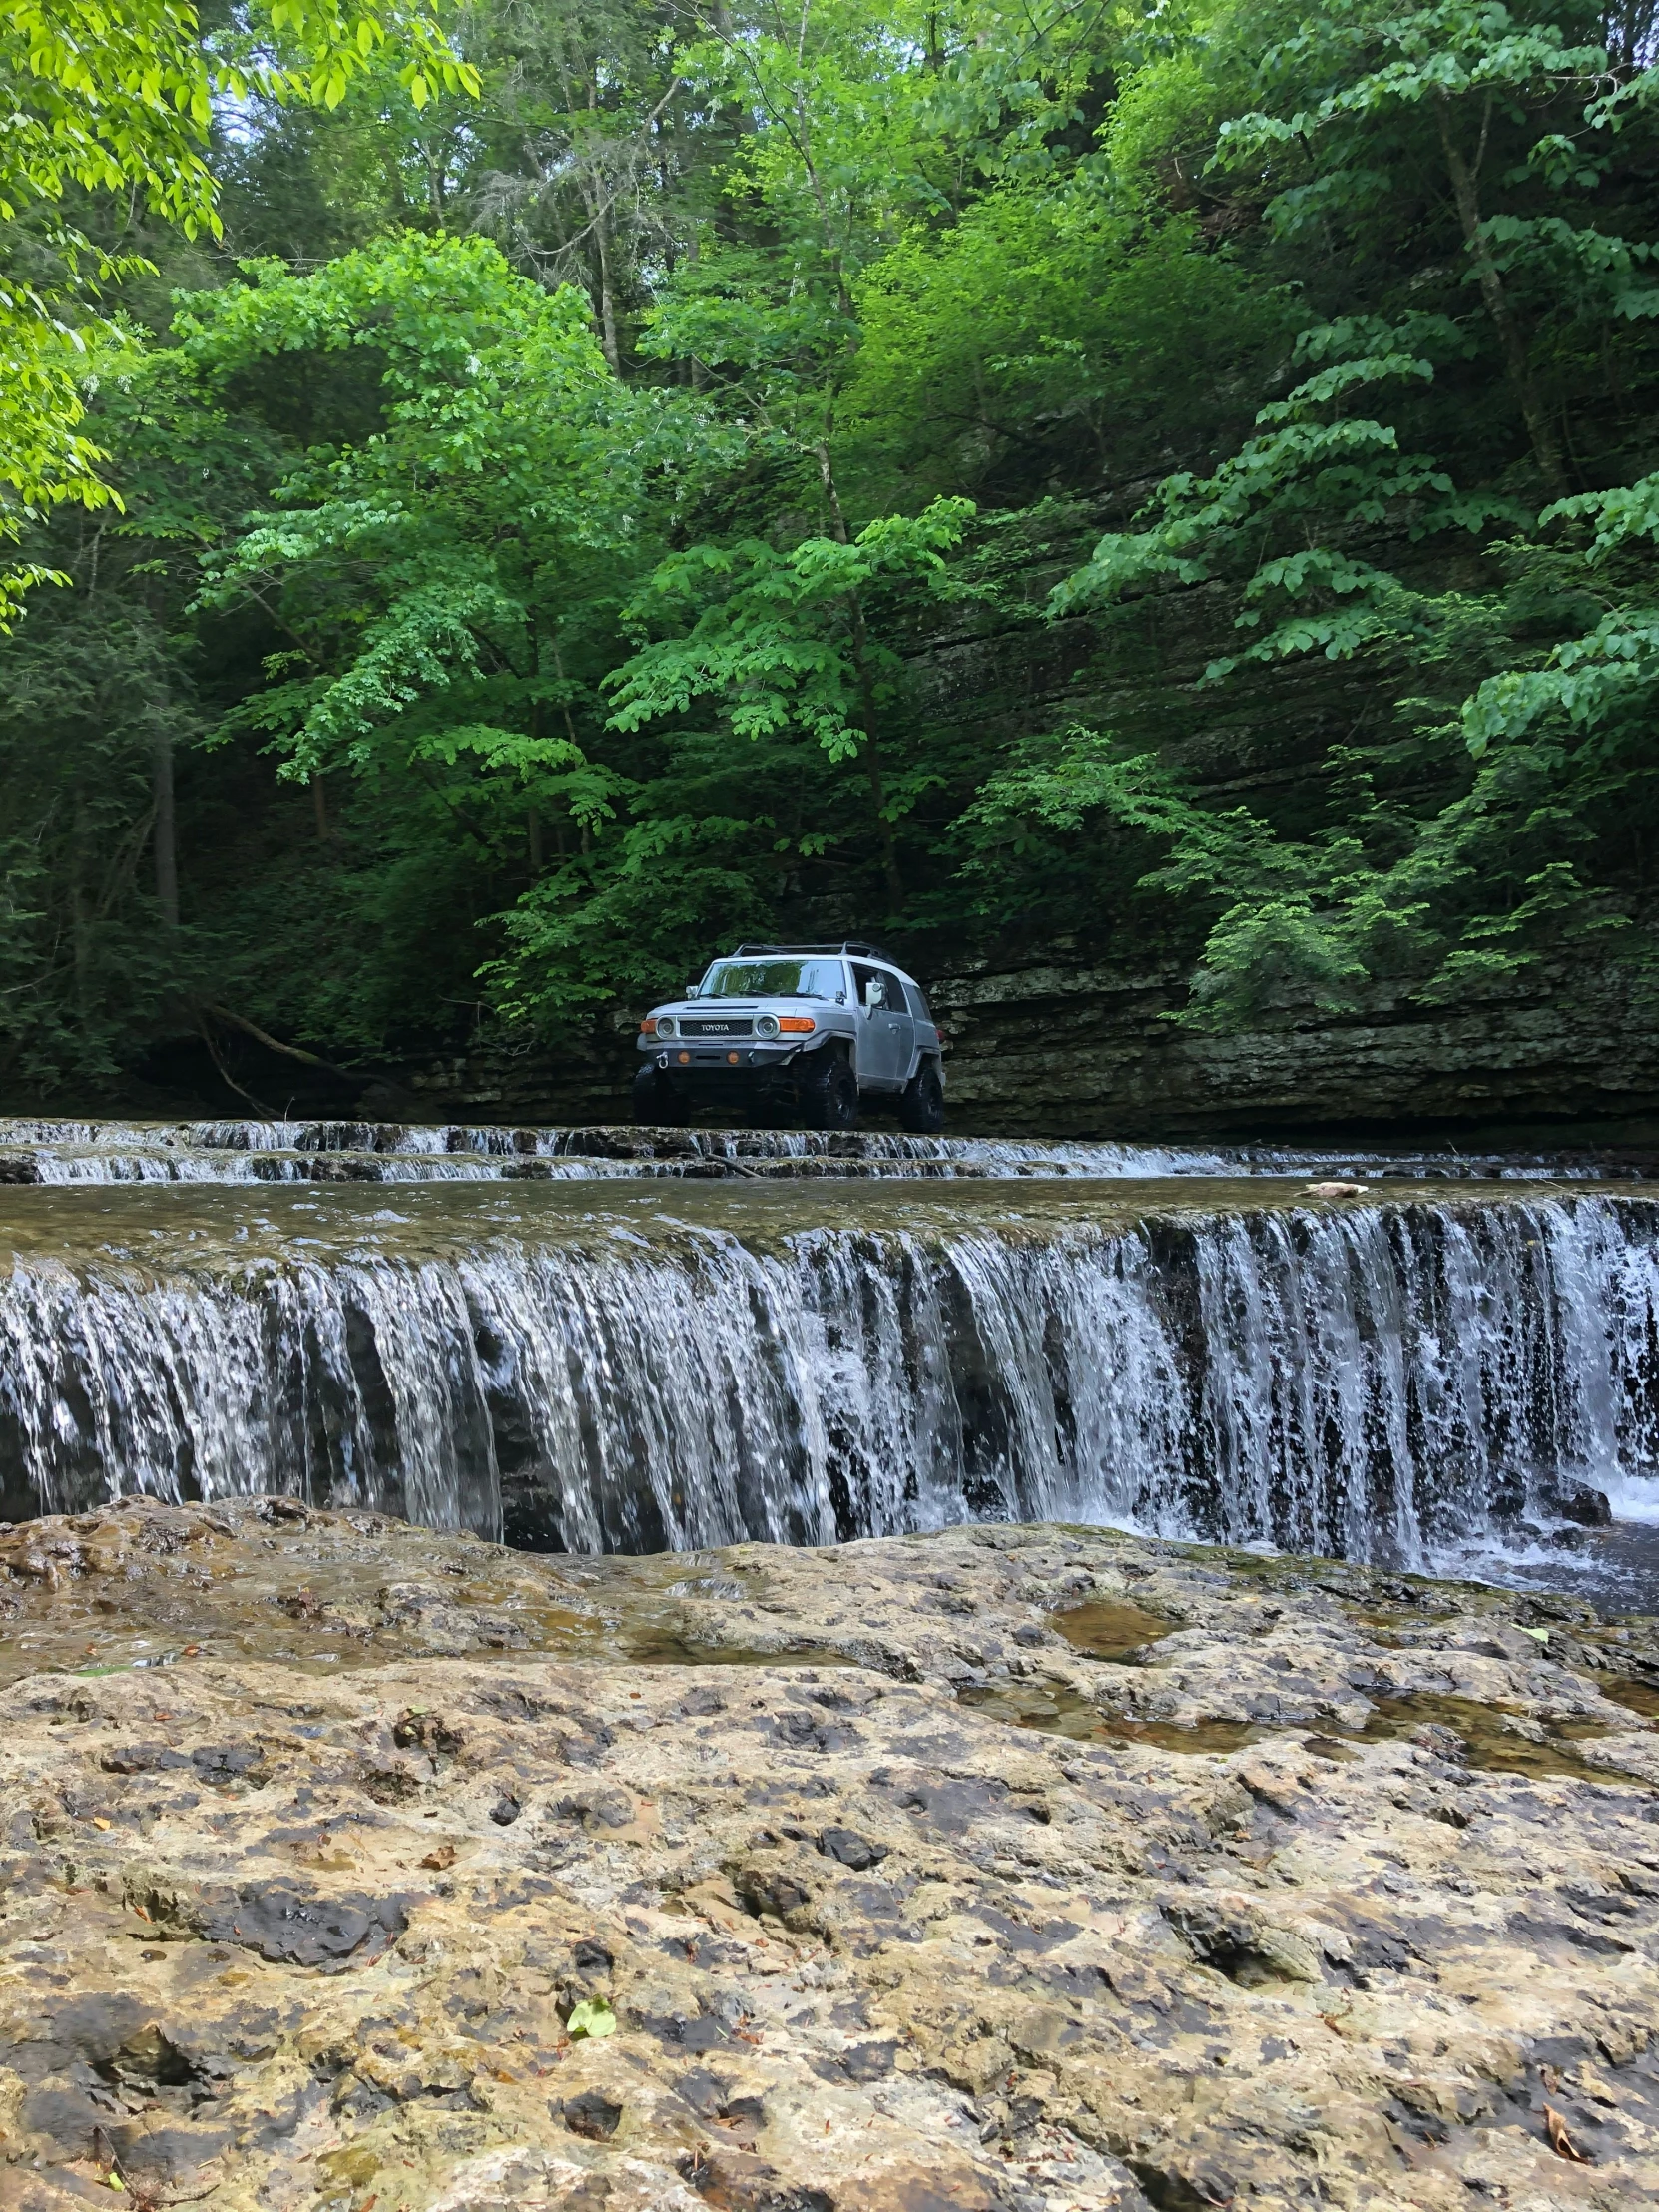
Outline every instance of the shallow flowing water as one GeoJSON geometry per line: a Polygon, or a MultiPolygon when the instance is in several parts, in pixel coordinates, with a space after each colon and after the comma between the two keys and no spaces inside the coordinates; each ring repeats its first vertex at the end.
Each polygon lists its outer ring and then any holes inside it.
{"type": "Polygon", "coordinates": [[[1310,1199],[1298,1180],[1182,1178],[660,1182],[610,1179],[235,1188],[196,1184],[11,1188],[0,1197],[0,1450],[9,1512],[72,1511],[135,1488],[177,1499],[271,1490],[385,1510],[542,1549],[643,1552],[761,1538],[802,1543],[987,1519],[1120,1520],[1152,1531],[1420,1565],[1465,1558],[1591,1569],[1619,1535],[1561,1530],[1561,1485],[1591,1483],[1628,1519],[1659,1515],[1659,1207],[1632,1188],[1394,1182],[1366,1201],[1310,1199]]]}
{"type": "Polygon", "coordinates": [[[343,1121],[228,1120],[165,1123],[0,1117],[0,1184],[392,1182],[735,1177],[764,1178],[1150,1178],[1259,1175],[1360,1175],[1374,1179],[1553,1180],[1568,1168],[1577,1179],[1633,1174],[1629,1159],[1584,1157],[1569,1163],[1539,1155],[1471,1155],[1452,1151],[1387,1153],[1240,1146],[1213,1148],[917,1136],[879,1128],[846,1133],[444,1124],[418,1125],[343,1121]]]}

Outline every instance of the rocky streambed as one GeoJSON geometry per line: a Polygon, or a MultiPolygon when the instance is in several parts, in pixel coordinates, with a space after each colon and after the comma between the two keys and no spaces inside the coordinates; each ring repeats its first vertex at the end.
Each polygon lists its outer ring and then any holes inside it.
{"type": "Polygon", "coordinates": [[[1152,2206],[1627,2207],[1659,2197],[1659,1622],[1604,1620],[1580,1602],[1057,1526],[988,1526],[801,1551],[760,1545],[658,1559],[548,1559],[285,1499],[179,1508],[139,1500],[0,1533],[0,2203],[30,2212],[86,2201],[341,2212],[474,2212],[520,2206],[632,2212],[1062,2212],[1152,2206]]]}

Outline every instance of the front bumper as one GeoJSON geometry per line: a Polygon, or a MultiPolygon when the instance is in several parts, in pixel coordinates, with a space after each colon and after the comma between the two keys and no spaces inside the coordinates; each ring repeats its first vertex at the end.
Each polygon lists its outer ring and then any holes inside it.
{"type": "Polygon", "coordinates": [[[654,1039],[640,1039],[641,1056],[671,1078],[754,1076],[793,1071],[794,1065],[814,1048],[811,1040],[745,1040],[733,1045],[695,1040],[663,1044],[654,1039]]]}

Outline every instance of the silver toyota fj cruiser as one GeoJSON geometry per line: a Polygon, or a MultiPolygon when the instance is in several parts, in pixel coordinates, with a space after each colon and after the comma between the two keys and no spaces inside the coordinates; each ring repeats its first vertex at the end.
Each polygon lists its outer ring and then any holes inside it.
{"type": "Polygon", "coordinates": [[[656,1006],[642,1021],[633,1096],[636,1122],[682,1125],[702,1106],[719,1105],[765,1127],[794,1118],[811,1128],[849,1130],[863,1107],[895,1106],[905,1130],[936,1134],[944,1122],[941,1039],[920,987],[875,946],[848,941],[833,945],[744,944],[714,963],[683,999],[656,1006]]]}

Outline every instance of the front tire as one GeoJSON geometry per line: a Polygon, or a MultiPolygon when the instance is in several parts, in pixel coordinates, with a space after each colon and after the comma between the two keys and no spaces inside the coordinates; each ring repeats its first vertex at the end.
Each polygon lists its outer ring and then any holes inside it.
{"type": "Polygon", "coordinates": [[[803,1122],[807,1128],[830,1131],[851,1129],[857,1124],[859,1104],[856,1080],[849,1064],[836,1053],[826,1051],[819,1065],[813,1067],[801,1078],[800,1095],[803,1122]]]}
{"type": "Polygon", "coordinates": [[[944,1101],[942,1083],[938,1070],[929,1064],[924,1064],[906,1086],[900,1098],[900,1125],[908,1132],[931,1135],[938,1135],[944,1127],[944,1101]]]}
{"type": "Polygon", "coordinates": [[[690,1118],[687,1103],[677,1098],[670,1080],[653,1064],[648,1062],[636,1070],[632,1087],[634,1122],[640,1126],[683,1126],[690,1118]]]}

